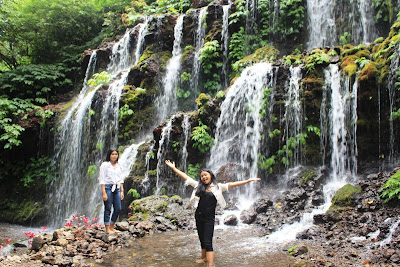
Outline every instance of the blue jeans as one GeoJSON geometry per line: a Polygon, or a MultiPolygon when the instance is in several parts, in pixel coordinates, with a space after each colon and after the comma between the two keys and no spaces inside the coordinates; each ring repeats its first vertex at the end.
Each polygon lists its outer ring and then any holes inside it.
{"type": "Polygon", "coordinates": [[[106,225],[115,224],[116,221],[121,210],[121,195],[120,190],[118,186],[117,187],[114,191],[113,193],[111,190],[113,185],[107,184],[105,185],[105,189],[107,196],[107,201],[104,201],[104,224],[106,225]],[[113,206],[113,211],[112,216],[111,214],[111,210],[113,206]],[[110,214],[111,216],[111,220],[110,219],[110,214]]]}

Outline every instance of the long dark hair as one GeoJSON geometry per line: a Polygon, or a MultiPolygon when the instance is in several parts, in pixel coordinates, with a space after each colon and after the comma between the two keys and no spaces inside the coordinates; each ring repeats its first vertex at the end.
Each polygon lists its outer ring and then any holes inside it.
{"type": "Polygon", "coordinates": [[[214,184],[218,189],[218,185],[215,176],[211,170],[202,170],[200,173],[199,183],[197,187],[196,194],[196,196],[200,197],[204,195],[208,186],[207,184],[203,183],[203,181],[201,179],[201,172],[206,172],[210,174],[211,176],[211,184],[214,184]]]}
{"type": "Polygon", "coordinates": [[[119,152],[115,149],[111,149],[109,150],[108,151],[106,157],[106,161],[109,162],[110,162],[110,156],[114,151],[117,152],[118,156],[117,160],[115,161],[118,162],[119,154],[119,152]]]}

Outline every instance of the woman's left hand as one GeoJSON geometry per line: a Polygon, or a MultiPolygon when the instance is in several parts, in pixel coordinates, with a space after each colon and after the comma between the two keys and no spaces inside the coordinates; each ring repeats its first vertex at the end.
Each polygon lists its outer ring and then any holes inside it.
{"type": "Polygon", "coordinates": [[[249,182],[254,181],[259,181],[262,179],[260,178],[249,178],[248,180],[249,182]]]}
{"type": "Polygon", "coordinates": [[[125,199],[124,198],[124,194],[122,190],[120,196],[121,194],[121,200],[125,199]]]}

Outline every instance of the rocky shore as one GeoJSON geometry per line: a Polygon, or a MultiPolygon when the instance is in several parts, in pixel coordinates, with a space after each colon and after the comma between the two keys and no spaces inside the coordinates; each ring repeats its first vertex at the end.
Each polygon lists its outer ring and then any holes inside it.
{"type": "MultiPolygon", "coordinates": [[[[298,233],[295,240],[283,246],[283,250],[293,256],[295,263],[290,266],[400,266],[400,214],[399,201],[394,200],[385,204],[380,197],[382,186],[399,168],[389,173],[379,173],[360,176],[357,182],[345,186],[338,190],[333,198],[331,207],[327,212],[313,216],[313,225],[306,230],[298,233]]],[[[45,234],[33,237],[30,248],[22,253],[11,256],[0,256],[1,266],[69,266],[87,266],[85,260],[90,258],[101,264],[108,252],[132,246],[136,239],[160,231],[174,231],[194,228],[193,211],[187,207],[188,203],[178,196],[152,196],[133,201],[131,219],[117,223],[116,227],[121,233],[107,235],[101,225],[70,225],[45,234]]],[[[293,176],[293,188],[278,195],[262,198],[256,201],[251,208],[242,212],[240,218],[229,216],[224,219],[225,224],[236,225],[240,219],[244,223],[259,225],[264,232],[266,239],[272,233],[278,231],[283,224],[298,222],[304,214],[323,203],[322,192],[327,177],[323,170],[307,169],[293,176]]]]}

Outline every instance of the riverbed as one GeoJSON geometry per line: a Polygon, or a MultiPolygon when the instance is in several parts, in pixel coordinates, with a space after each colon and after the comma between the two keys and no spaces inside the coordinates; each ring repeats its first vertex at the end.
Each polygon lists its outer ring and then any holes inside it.
{"type": "MultiPolygon", "coordinates": [[[[92,259],[85,262],[93,266],[177,266],[182,267],[203,266],[200,264],[196,264],[195,261],[200,258],[200,246],[196,230],[184,230],[171,232],[157,233],[142,238],[132,240],[130,247],[109,252],[101,264],[92,259]]],[[[288,266],[293,260],[285,249],[285,246],[276,246],[269,244],[267,239],[260,233],[259,228],[250,226],[226,226],[222,227],[217,227],[214,234],[215,266],[256,266],[261,267],[265,266],[274,267],[288,266]]]]}

